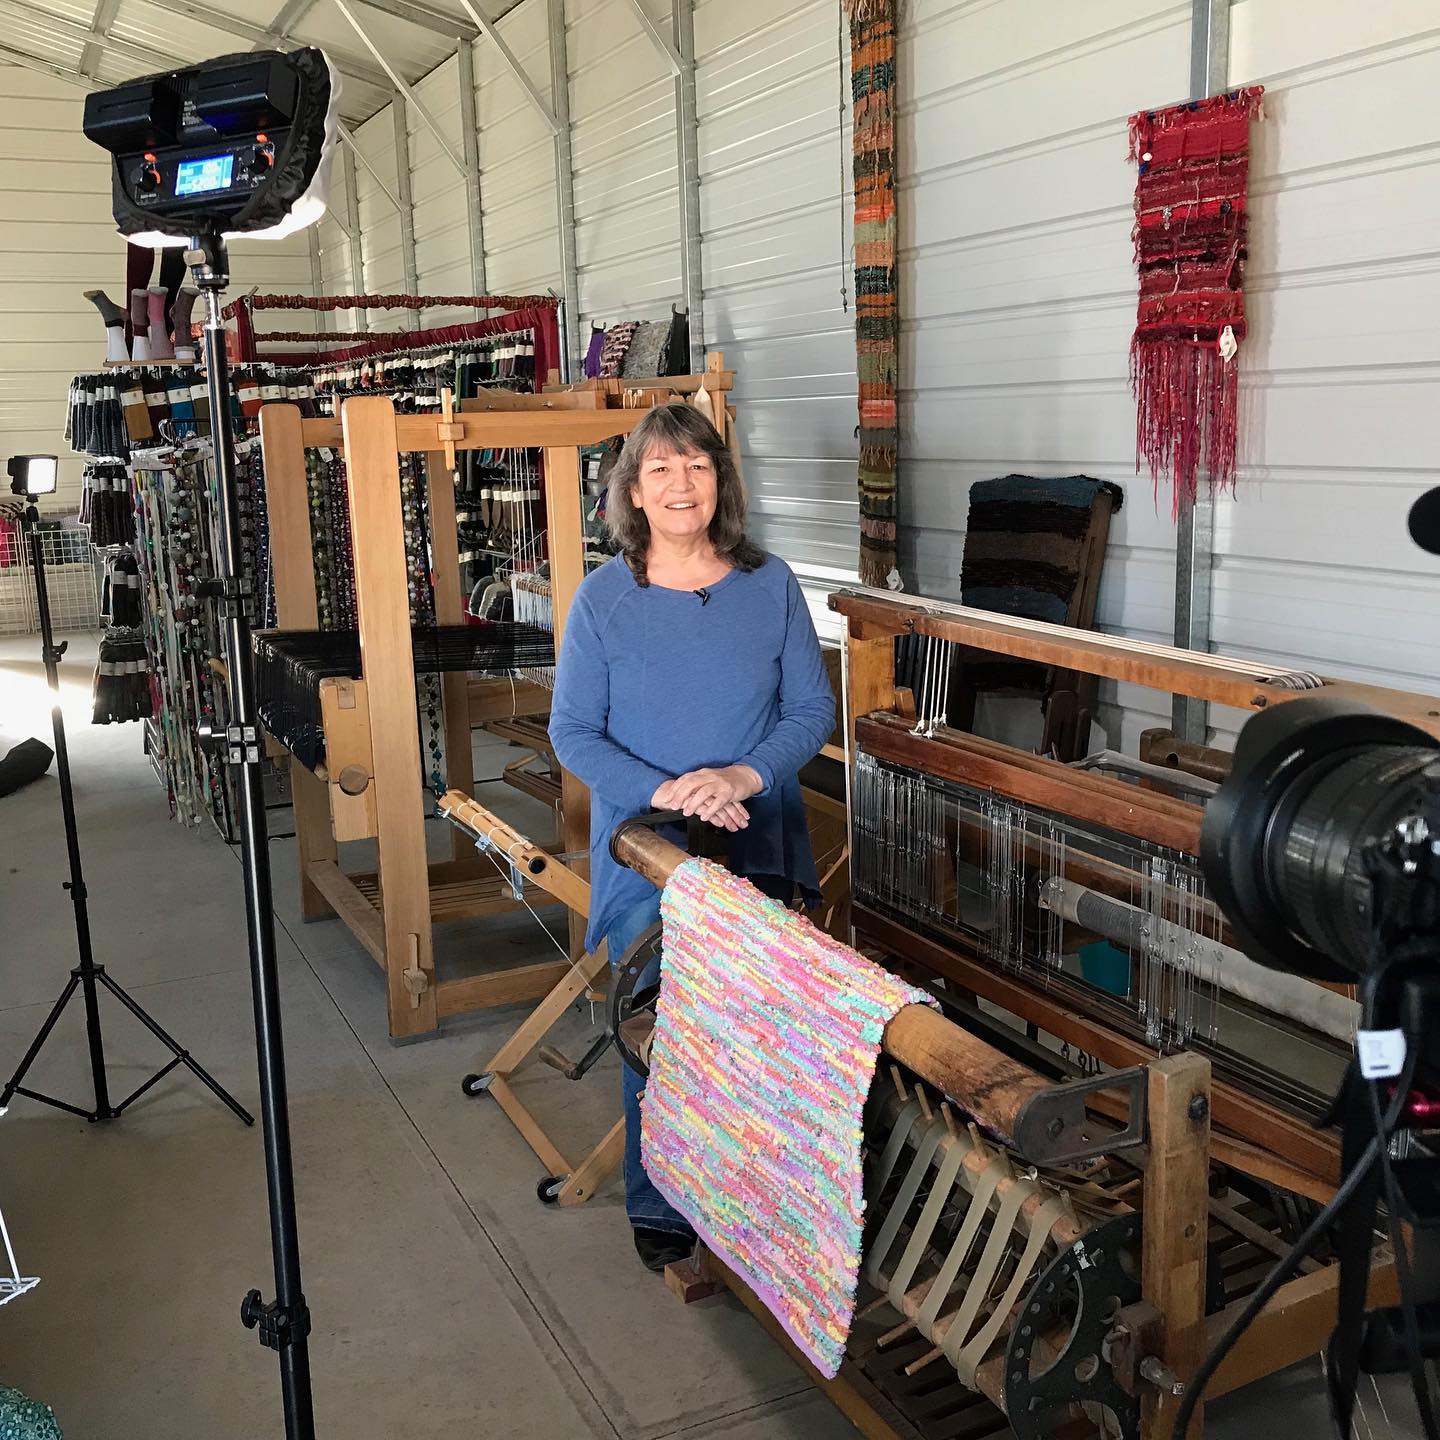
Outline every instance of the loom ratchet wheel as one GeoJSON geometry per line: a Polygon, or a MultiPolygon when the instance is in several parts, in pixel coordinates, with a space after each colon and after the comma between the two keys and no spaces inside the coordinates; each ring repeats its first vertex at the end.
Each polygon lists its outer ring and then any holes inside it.
{"type": "Polygon", "coordinates": [[[657,965],[661,954],[662,926],[657,922],[641,934],[626,951],[615,968],[607,1008],[607,1028],[624,1063],[643,1079],[648,1076],[649,1047],[660,988],[657,965]],[[654,979],[646,974],[655,970],[654,979]]]}
{"type": "Polygon", "coordinates": [[[1031,1287],[1009,1337],[1005,1357],[1005,1409],[1016,1440],[1049,1440],[1076,1415],[1078,1405],[1091,1415],[1107,1410],[1115,1423],[1103,1432],[1132,1440],[1140,1434],[1140,1399],[1122,1387],[1110,1363],[1111,1332],[1119,1311],[1140,1299],[1140,1217],[1131,1213],[1103,1221],[1057,1255],[1031,1287]]]}

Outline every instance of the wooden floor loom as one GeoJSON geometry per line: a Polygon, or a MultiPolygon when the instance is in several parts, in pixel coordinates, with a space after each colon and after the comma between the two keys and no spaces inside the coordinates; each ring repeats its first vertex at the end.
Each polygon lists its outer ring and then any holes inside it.
{"type": "MultiPolygon", "coordinates": [[[[585,851],[588,845],[588,794],[578,779],[562,773],[556,797],[559,851],[575,860],[568,879],[563,861],[548,861],[544,889],[571,908],[569,959],[496,969],[448,981],[434,979],[432,924],[519,910],[524,889],[476,851],[472,840],[456,832],[449,861],[426,863],[423,772],[416,726],[415,672],[407,614],[407,578],[398,465],[401,453],[426,454],[437,624],[462,623],[453,474],[457,450],[531,448],[542,449],[550,577],[544,593],[558,647],[570,601],[586,571],[579,449],[629,434],[651,406],[680,398],[704,411],[735,450],[735,411],[727,402],[734,378],[715,351],[701,374],[568,386],[553,381],[541,395],[488,391],[454,409],[447,393],[440,415],[398,415],[387,397],[361,397],[343,401],[339,419],[306,419],[292,405],[265,405],[260,416],[278,629],[308,631],[318,626],[304,450],[340,447],[346,459],[362,678],[324,678],[319,686],[326,759],[316,770],[290,758],[303,913],[307,920],[339,915],[387,975],[389,1034],[398,1038],[433,1032],[445,1016],[547,996],[559,986],[568,1003],[587,989],[605,960],[582,956],[585,851]],[[380,860],[374,873],[347,874],[339,865],[338,842],[375,838],[380,860]]],[[[548,713],[550,692],[544,684],[450,673],[442,677],[443,720],[450,783],[463,792],[473,789],[470,729],[548,713]]]]}
{"type": "MultiPolygon", "coordinates": [[[[487,1094],[494,1098],[546,1168],[536,1188],[543,1202],[568,1207],[586,1202],[622,1161],[625,1134],[623,1117],[616,1120],[591,1150],[577,1162],[566,1157],[513,1087],[513,1076],[534,1055],[573,1079],[581,1079],[597,1055],[594,1050],[578,1064],[544,1041],[561,1017],[593,987],[602,984],[609,962],[603,942],[594,954],[580,957],[570,970],[480,1070],[464,1077],[462,1088],[468,1096],[487,1094]]],[[[452,789],[441,800],[440,809],[458,830],[470,836],[502,865],[553,895],[581,919],[589,917],[589,883],[459,789],[452,789]]],[[[826,792],[834,788],[823,774],[814,774],[802,789],[823,897],[815,921],[837,936],[848,929],[849,884],[848,837],[844,803],[826,792]]]]}
{"type": "MultiPolygon", "coordinates": [[[[1158,781],[1188,779],[1108,753],[1102,768],[1062,764],[947,727],[944,679],[972,653],[1002,654],[1252,711],[1321,687],[1440,732],[1440,701],[866,590],[831,597],[846,622],[855,943],[935,990],[948,1018],[922,1022],[908,1009],[885,1032],[886,1057],[867,1113],[867,1226],[861,1304],[842,1375],[818,1382],[865,1436],[936,1440],[959,1436],[1085,1434],[1168,1440],[1185,1379],[1339,1181],[1336,1135],[1313,1127],[1343,1066],[1358,1011],[1350,994],[1259,969],[1243,955],[1205,890],[1196,862],[1201,808],[1158,781]],[[917,693],[895,687],[896,640],[921,635],[928,663],[917,693]]],[[[1320,1352],[1335,1318],[1338,1270],[1322,1251],[1269,1304],[1209,1385],[1211,1399],[1320,1352]]],[[[667,1276],[686,1300],[726,1283],[784,1343],[777,1325],[738,1279],[706,1253],[667,1276]]],[[[615,850],[658,884],[681,857],[648,832],[630,831],[615,850]]],[[[1394,1265],[1382,1246],[1371,1270],[1371,1304],[1395,1304],[1394,1265]]]]}

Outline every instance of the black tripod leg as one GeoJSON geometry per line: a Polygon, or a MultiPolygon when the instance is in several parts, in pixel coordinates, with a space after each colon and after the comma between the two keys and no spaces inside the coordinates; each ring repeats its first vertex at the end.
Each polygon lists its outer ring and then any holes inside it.
{"type": "MultiPolygon", "coordinates": [[[[100,982],[176,1057],[176,1061],[185,1065],[219,1099],[248,1126],[254,1124],[254,1117],[245,1109],[116,982],[103,970],[97,976],[100,982]]],[[[149,1088],[148,1084],[123,1102],[116,1113],[125,1108],[145,1090],[149,1088]]]]}
{"type": "Polygon", "coordinates": [[[26,1075],[79,983],[79,972],[72,971],[70,978],[20,1064],[0,1095],[0,1112],[7,1108],[15,1092],[19,1090],[26,1075]]]}

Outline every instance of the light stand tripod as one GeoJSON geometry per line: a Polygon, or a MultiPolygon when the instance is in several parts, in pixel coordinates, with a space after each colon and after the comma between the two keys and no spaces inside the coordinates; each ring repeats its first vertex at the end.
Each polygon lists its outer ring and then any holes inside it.
{"type": "Polygon", "coordinates": [[[254,1289],[243,1300],[240,1317],[247,1328],[258,1327],[262,1343],[278,1352],[287,1440],[314,1440],[314,1426],[308,1348],[310,1317],[302,1290],[263,784],[258,709],[254,685],[247,586],[243,578],[240,517],[235,483],[230,381],[220,297],[229,284],[228,253],[219,229],[196,236],[185,257],[205,302],[205,351],[218,498],[219,572],[206,591],[220,605],[226,631],[230,722],[223,738],[227,760],[238,771],[243,867],[273,1259],[277,1299],[266,1304],[254,1289]]]}
{"type": "Polygon", "coordinates": [[[68,853],[70,879],[64,883],[73,904],[80,964],[71,971],[68,981],[11,1079],[0,1093],[0,1114],[6,1109],[16,1093],[91,1121],[112,1121],[179,1065],[184,1065],[246,1125],[254,1124],[253,1117],[93,959],[87,906],[58,677],[58,664],[69,642],[54,643],[36,497],[28,492],[24,523],[28,535],[42,635],[42,653],[52,700],[52,728],[68,853]],[[83,997],[95,1107],[89,1110],[24,1086],[23,1081],[70,1000],[78,990],[83,997]],[[172,1053],[171,1060],[116,1106],[110,1102],[98,999],[101,987],[111,994],[172,1053]]]}

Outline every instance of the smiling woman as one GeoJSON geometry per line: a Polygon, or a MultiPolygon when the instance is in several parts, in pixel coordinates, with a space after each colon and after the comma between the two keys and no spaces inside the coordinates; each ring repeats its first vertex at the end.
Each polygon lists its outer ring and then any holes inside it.
{"type": "MultiPolygon", "coordinates": [[[[632,432],[610,478],[606,519],[623,552],[586,578],[571,606],[557,671],[549,734],[561,763],[592,789],[590,946],[606,941],[613,964],[659,915],[659,893],[647,880],[612,860],[608,842],[617,823],[654,807],[695,815],[730,832],[729,866],[773,897],[790,904],[797,888],[812,902],[819,893],[797,773],[821,748],[834,726],[834,701],[807,606],[791,570],[746,538],[744,490],[730,452],[709,421],[691,406],[659,406],[632,432]]],[[[639,1078],[625,1068],[627,1210],[642,1259],[654,1269],[686,1252],[694,1241],[687,1225],[652,1186],[640,1163],[639,1078]]],[[[666,835],[684,844],[682,829],[666,835]]]]}
{"type": "Polygon", "coordinates": [[[719,579],[732,568],[750,572],[764,564],[766,555],[745,536],[745,493],[731,453],[713,426],[698,410],[680,403],[657,407],[635,431],[612,474],[607,499],[607,521],[637,581],[691,590],[719,579]]]}

